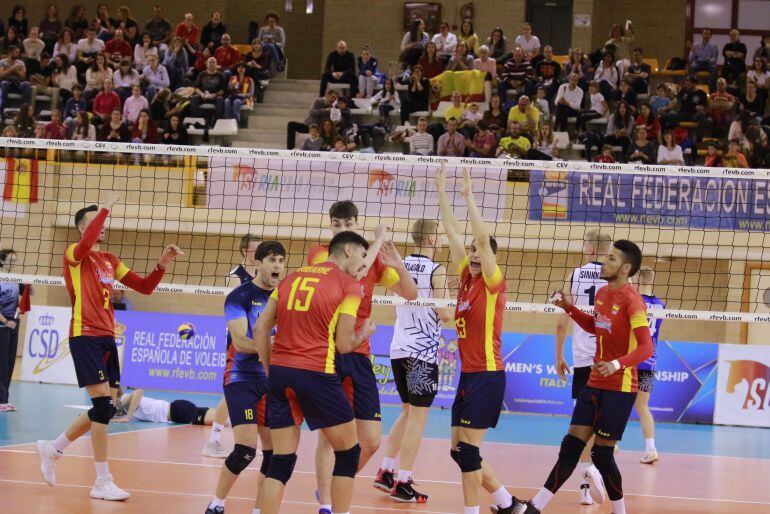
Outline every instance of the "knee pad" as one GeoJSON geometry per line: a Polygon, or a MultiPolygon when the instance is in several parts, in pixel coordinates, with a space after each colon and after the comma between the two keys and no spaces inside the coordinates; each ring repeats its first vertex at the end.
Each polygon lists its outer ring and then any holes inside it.
{"type": "Polygon", "coordinates": [[[266,476],[269,468],[273,453],[273,450],[263,450],[263,459],[260,468],[260,473],[266,476]]]}
{"type": "Polygon", "coordinates": [[[459,465],[459,451],[456,449],[452,448],[451,450],[450,448],[450,456],[453,461],[459,465]]]}
{"type": "Polygon", "coordinates": [[[607,494],[611,501],[616,501],[623,498],[623,494],[622,477],[614,458],[614,446],[606,446],[594,445],[591,452],[592,456],[592,461],[604,479],[607,494]]]}
{"type": "Polygon", "coordinates": [[[116,413],[116,408],[112,399],[110,396],[105,396],[101,397],[96,397],[91,399],[93,406],[88,412],[89,419],[93,422],[107,425],[116,413]]]}
{"type": "Polygon", "coordinates": [[[461,441],[459,442],[457,447],[458,455],[458,462],[461,472],[465,473],[479,471],[481,468],[482,459],[480,455],[480,451],[478,447],[461,441]]]}
{"type": "Polygon", "coordinates": [[[614,464],[614,446],[594,445],[591,450],[591,455],[592,461],[596,466],[597,468],[601,470],[601,465],[610,465],[610,466],[614,464]]]}
{"type": "Polygon", "coordinates": [[[235,444],[234,448],[225,461],[225,465],[230,472],[236,475],[238,475],[251,464],[256,455],[256,448],[251,447],[239,444],[235,444]]]}
{"type": "Polygon", "coordinates": [[[347,450],[339,451],[335,451],[335,462],[333,472],[333,476],[354,478],[357,472],[360,458],[361,450],[359,443],[347,450]]]}
{"type": "Polygon", "coordinates": [[[269,468],[265,476],[281,482],[285,485],[292,475],[297,458],[296,453],[291,454],[274,454],[271,456],[269,468]]]}
{"type": "Polygon", "coordinates": [[[586,445],[582,440],[572,435],[568,434],[563,438],[559,454],[560,459],[566,462],[578,462],[583,451],[586,445]]]}

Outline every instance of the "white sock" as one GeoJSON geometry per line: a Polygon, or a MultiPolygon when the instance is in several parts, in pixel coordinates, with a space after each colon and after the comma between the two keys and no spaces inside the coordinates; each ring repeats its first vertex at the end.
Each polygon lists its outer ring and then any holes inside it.
{"type": "Polygon", "coordinates": [[[539,510],[541,511],[544,509],[554,496],[554,494],[545,488],[541,488],[540,490],[532,500],[532,504],[539,510]]]}
{"type": "Polygon", "coordinates": [[[646,451],[648,452],[652,452],[656,451],[654,438],[648,438],[650,439],[645,439],[645,443],[646,451]]]}
{"type": "Polygon", "coordinates": [[[613,514],[626,514],[625,507],[624,499],[622,498],[619,500],[615,501],[611,501],[613,514]]]}
{"type": "Polygon", "coordinates": [[[392,472],[395,470],[395,459],[387,457],[384,457],[381,465],[381,469],[392,472]]]}
{"type": "Polygon", "coordinates": [[[108,462],[100,462],[94,461],[95,466],[97,478],[102,478],[107,476],[110,474],[109,469],[108,462]]]}
{"type": "Polygon", "coordinates": [[[398,473],[397,481],[399,482],[406,483],[412,476],[412,472],[409,470],[405,470],[401,469],[398,473]]]}
{"type": "Polygon", "coordinates": [[[213,508],[220,507],[224,508],[225,504],[225,500],[214,497],[211,501],[209,505],[209,508],[213,508]]]}
{"type": "Polygon", "coordinates": [[[71,441],[66,437],[65,433],[61,433],[53,442],[52,444],[55,450],[60,453],[63,453],[64,449],[66,449],[72,441],[71,441]]]}
{"type": "Polygon", "coordinates": [[[252,514],[261,514],[260,510],[262,509],[255,508],[252,510],[252,514]]]}
{"type": "Polygon", "coordinates": [[[494,504],[498,506],[503,509],[510,507],[512,503],[512,496],[503,485],[498,490],[493,493],[492,494],[494,504]]]}
{"type": "Polygon", "coordinates": [[[224,425],[214,422],[211,429],[209,442],[212,443],[219,442],[224,425]]]}
{"type": "Polygon", "coordinates": [[[332,511],[332,505],[330,504],[323,504],[319,506],[319,510],[324,510],[324,509],[330,512],[332,511]]]}
{"type": "Polygon", "coordinates": [[[348,512],[342,513],[331,513],[334,514],[350,514],[349,510],[348,512]]]}
{"type": "Polygon", "coordinates": [[[464,514],[480,514],[480,508],[479,506],[471,507],[466,507],[468,506],[464,507],[464,514]]]}
{"type": "Polygon", "coordinates": [[[595,465],[590,461],[587,462],[579,462],[579,472],[581,484],[585,484],[589,482],[585,477],[586,472],[590,471],[595,465]]]}

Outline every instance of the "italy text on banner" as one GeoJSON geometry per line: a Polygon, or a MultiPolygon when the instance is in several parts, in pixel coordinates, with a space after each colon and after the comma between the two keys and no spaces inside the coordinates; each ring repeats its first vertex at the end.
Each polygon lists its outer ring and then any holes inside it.
{"type": "MultiPolygon", "coordinates": [[[[438,168],[411,164],[375,164],[350,161],[306,161],[300,160],[219,158],[209,160],[207,192],[208,208],[325,214],[336,200],[354,200],[363,215],[405,218],[439,218],[438,203],[433,178],[438,168]]],[[[499,194],[507,185],[507,170],[481,168],[471,170],[474,181],[474,194],[485,219],[502,222],[506,211],[506,202],[512,195],[499,194]]],[[[447,168],[447,189],[459,219],[465,219],[464,202],[461,195],[462,168],[447,168]]]]}
{"type": "Polygon", "coordinates": [[[26,327],[24,339],[21,376],[22,380],[38,382],[69,384],[76,384],[77,380],[70,355],[68,334],[71,314],[71,309],[67,307],[51,307],[34,305],[26,315],[26,327]]]}
{"type": "Polygon", "coordinates": [[[27,211],[26,204],[38,202],[39,183],[38,160],[32,159],[0,158],[0,188],[3,192],[0,208],[1,216],[14,216],[19,217],[25,215],[27,211]]]}
{"type": "Polygon", "coordinates": [[[770,181],[735,178],[720,178],[676,175],[669,176],[557,171],[533,171],[530,176],[529,197],[529,219],[542,221],[585,222],[609,223],[615,226],[625,224],[667,227],[698,228],[749,231],[770,231],[770,181]]]}
{"type": "Polygon", "coordinates": [[[721,345],[719,352],[718,377],[714,422],[718,424],[770,427],[770,346],[752,345],[721,345]]]}

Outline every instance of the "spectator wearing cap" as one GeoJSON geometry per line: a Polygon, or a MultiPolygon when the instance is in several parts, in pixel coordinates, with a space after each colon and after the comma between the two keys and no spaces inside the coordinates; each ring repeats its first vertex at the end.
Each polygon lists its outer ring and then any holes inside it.
{"type": "Polygon", "coordinates": [[[337,44],[336,50],[330,53],[327,58],[324,72],[321,79],[320,92],[319,96],[324,96],[328,83],[344,83],[349,85],[351,95],[355,95],[357,91],[358,80],[355,71],[355,56],[348,50],[346,41],[340,40],[337,44]]]}

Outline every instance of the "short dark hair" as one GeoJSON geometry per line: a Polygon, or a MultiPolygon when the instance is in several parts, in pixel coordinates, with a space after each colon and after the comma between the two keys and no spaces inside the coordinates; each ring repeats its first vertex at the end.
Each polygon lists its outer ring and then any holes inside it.
{"type": "Polygon", "coordinates": [[[97,205],[94,204],[83,208],[77,211],[74,218],[75,228],[79,226],[83,220],[86,214],[90,212],[98,212],[99,209],[97,205]]]}
{"type": "Polygon", "coordinates": [[[497,255],[498,245],[498,244],[494,236],[489,236],[489,240],[491,251],[492,249],[493,254],[497,255]]]}
{"type": "Polygon", "coordinates": [[[239,248],[241,252],[244,252],[248,247],[250,243],[255,241],[260,243],[261,239],[258,235],[252,233],[248,233],[242,237],[239,244],[239,248]]]}
{"type": "Polygon", "coordinates": [[[11,249],[2,249],[4,250],[0,250],[0,267],[2,267],[2,264],[6,262],[6,261],[10,255],[14,255],[16,254],[15,250],[11,249]]]}
{"type": "Polygon", "coordinates": [[[265,241],[260,243],[256,250],[255,255],[255,260],[261,261],[268,257],[273,255],[282,257],[286,257],[286,251],[284,247],[280,242],[276,241],[265,241]]]}
{"type": "Polygon", "coordinates": [[[351,218],[357,221],[358,217],[358,208],[352,201],[348,200],[334,202],[329,210],[329,214],[330,218],[343,219],[347,219],[351,218]]]}
{"type": "Polygon", "coordinates": [[[337,253],[343,249],[345,245],[350,244],[361,246],[367,251],[369,247],[369,243],[362,236],[355,232],[351,231],[343,231],[333,237],[329,244],[329,254],[332,255],[337,253]]]}
{"type": "Polygon", "coordinates": [[[628,240],[622,239],[614,242],[613,247],[622,252],[623,256],[623,264],[628,263],[631,265],[631,269],[629,273],[629,277],[634,276],[640,269],[642,258],[642,252],[638,245],[628,240]]]}

